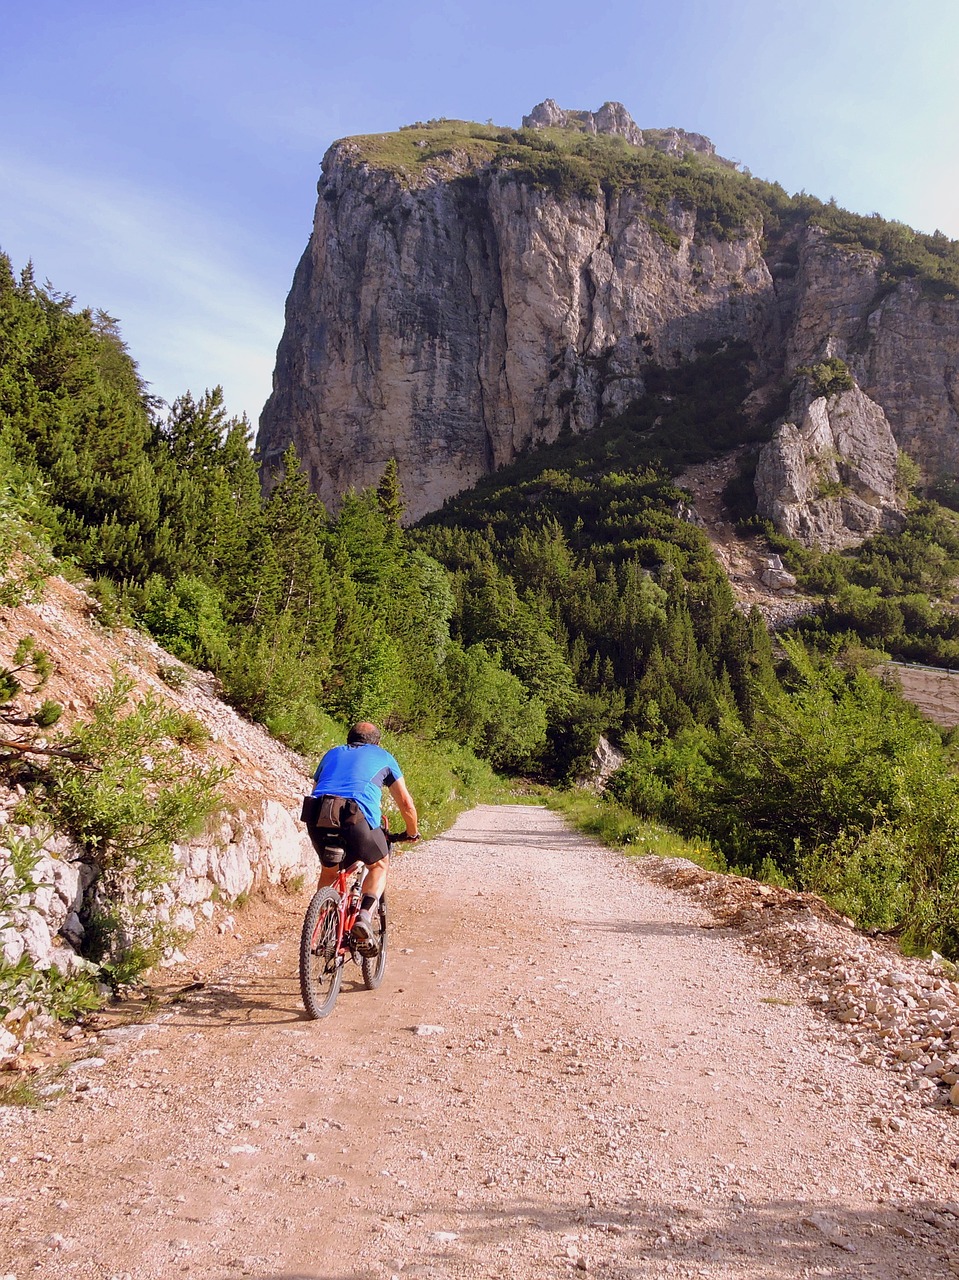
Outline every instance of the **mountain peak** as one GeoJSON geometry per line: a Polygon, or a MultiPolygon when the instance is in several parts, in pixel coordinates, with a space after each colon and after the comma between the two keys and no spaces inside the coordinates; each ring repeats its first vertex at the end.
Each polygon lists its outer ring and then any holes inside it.
{"type": "Polygon", "coordinates": [[[634,146],[648,146],[677,156],[690,151],[716,157],[715,146],[707,136],[677,128],[640,129],[623,103],[607,101],[596,112],[561,108],[553,99],[548,98],[535,106],[522,120],[523,128],[532,129],[562,128],[593,135],[620,136],[634,146]]]}
{"type": "Polygon", "coordinates": [[[590,134],[618,135],[623,137],[633,145],[644,146],[643,134],[623,104],[616,102],[606,102],[596,112],[563,109],[553,100],[548,98],[535,106],[529,114],[523,117],[523,127],[536,129],[549,128],[567,128],[590,134]]]}

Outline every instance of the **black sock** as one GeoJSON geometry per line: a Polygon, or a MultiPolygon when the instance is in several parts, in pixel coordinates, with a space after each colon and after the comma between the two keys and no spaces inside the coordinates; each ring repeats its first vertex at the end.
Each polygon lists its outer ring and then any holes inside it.
{"type": "Polygon", "coordinates": [[[361,903],[361,910],[372,913],[378,901],[378,897],[370,894],[364,894],[361,903]]]}

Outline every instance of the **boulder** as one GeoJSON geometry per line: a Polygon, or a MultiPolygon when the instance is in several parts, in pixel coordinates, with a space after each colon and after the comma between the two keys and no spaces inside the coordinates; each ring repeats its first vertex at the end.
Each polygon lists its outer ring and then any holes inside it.
{"type": "Polygon", "coordinates": [[[625,755],[610,742],[605,736],[601,735],[590,759],[586,775],[579,780],[579,784],[601,792],[605,789],[609,779],[625,761],[625,755]]]}
{"type": "Polygon", "coordinates": [[[793,590],[797,585],[797,580],[795,576],[783,569],[766,568],[760,575],[760,579],[763,584],[773,590],[793,590]]]}

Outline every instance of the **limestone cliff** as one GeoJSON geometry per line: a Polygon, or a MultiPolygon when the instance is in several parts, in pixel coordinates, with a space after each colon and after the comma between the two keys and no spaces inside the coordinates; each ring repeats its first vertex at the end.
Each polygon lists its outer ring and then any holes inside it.
{"type": "Polygon", "coordinates": [[[751,180],[715,155],[709,139],[677,130],[640,130],[619,104],[572,114],[547,101],[527,116],[523,133],[447,121],[335,144],[324,158],[312,236],[295,274],[270,398],[261,417],[259,443],[267,476],[292,439],[319,494],[333,507],[346,487],[374,484],[391,456],[397,458],[412,518],[425,513],[532,444],[554,440],[562,431],[585,432],[644,392],[644,366],[693,356],[703,341],[736,337],[752,343],[757,406],[804,365],[831,354],[845,358],[865,393],[882,408],[899,443],[932,469],[959,470],[959,300],[928,296],[916,281],[888,282],[879,254],[843,248],[810,224],[767,225],[761,212],[740,214],[734,226],[725,210],[703,211],[688,196],[688,175],[723,174],[746,190],[751,180]],[[664,164],[674,164],[675,194],[668,193],[657,175],[664,164]],[[599,156],[613,177],[596,176],[599,156]]]}
{"type": "Polygon", "coordinates": [[[856,386],[831,396],[817,395],[802,384],[794,395],[788,419],[778,427],[771,441],[761,450],[755,481],[759,513],[770,518],[779,530],[805,544],[831,551],[850,546],[877,532],[901,528],[903,504],[896,489],[898,450],[889,424],[881,408],[856,386]]]}
{"type": "Polygon", "coordinates": [[[928,294],[916,280],[905,280],[890,289],[880,255],[835,245],[815,225],[805,228],[798,242],[798,270],[793,301],[783,287],[785,345],[784,366],[787,374],[826,355],[845,359],[865,393],[883,407],[898,444],[933,474],[959,472],[959,299],[928,294]]]}

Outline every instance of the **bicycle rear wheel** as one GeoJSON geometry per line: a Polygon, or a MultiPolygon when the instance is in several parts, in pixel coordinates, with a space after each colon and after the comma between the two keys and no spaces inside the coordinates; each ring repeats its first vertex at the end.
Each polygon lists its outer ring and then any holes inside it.
{"type": "Polygon", "coordinates": [[[387,908],[384,894],[379,900],[376,912],[372,920],[373,930],[378,946],[377,955],[370,957],[362,957],[361,968],[364,983],[367,989],[374,989],[380,985],[385,970],[387,947],[387,908]]]}
{"type": "Polygon", "coordinates": [[[339,895],[335,888],[325,888],[316,892],[308,907],[303,926],[300,949],[300,983],[303,1002],[309,1018],[318,1019],[326,1016],[333,1010],[342,977],[343,958],[338,952],[339,895]]]}

